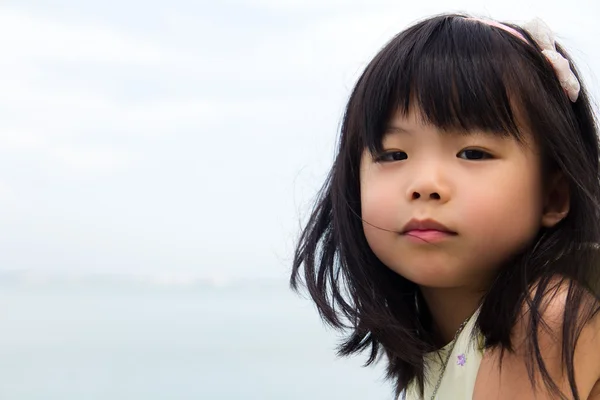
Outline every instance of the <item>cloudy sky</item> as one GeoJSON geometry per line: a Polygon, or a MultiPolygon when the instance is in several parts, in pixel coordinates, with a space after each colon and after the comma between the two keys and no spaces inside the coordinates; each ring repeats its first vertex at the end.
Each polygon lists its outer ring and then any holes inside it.
{"type": "Polygon", "coordinates": [[[576,58],[595,99],[600,99],[599,3],[594,1],[452,1],[424,1],[292,0],[160,1],[3,0],[0,8],[0,270],[61,271],[84,273],[169,274],[185,276],[283,276],[289,268],[294,239],[331,161],[342,111],[351,87],[370,58],[394,34],[419,18],[446,11],[464,11],[520,23],[538,15],[550,24],[576,58]]]}

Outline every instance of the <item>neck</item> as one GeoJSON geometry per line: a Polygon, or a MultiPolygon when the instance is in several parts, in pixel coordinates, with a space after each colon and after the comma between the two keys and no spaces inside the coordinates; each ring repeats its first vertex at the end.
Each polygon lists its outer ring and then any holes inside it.
{"type": "Polygon", "coordinates": [[[470,291],[464,288],[439,288],[421,287],[421,292],[431,314],[433,322],[434,336],[438,338],[440,345],[444,345],[452,341],[460,325],[476,311],[483,295],[483,291],[470,291]]]}

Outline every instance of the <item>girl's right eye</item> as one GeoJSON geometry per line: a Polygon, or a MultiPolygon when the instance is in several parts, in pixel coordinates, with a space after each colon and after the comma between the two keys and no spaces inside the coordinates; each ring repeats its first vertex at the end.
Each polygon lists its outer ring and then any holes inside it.
{"type": "Polygon", "coordinates": [[[379,162],[389,162],[406,160],[408,157],[406,152],[400,151],[391,151],[382,154],[377,157],[376,161],[379,162]]]}

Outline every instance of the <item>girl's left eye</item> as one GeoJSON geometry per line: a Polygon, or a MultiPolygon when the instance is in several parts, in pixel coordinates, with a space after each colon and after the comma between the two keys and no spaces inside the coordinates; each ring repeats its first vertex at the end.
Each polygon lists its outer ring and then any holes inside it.
{"type": "Polygon", "coordinates": [[[467,160],[477,160],[490,159],[494,157],[490,154],[484,151],[475,149],[465,149],[458,153],[457,157],[467,160]]]}

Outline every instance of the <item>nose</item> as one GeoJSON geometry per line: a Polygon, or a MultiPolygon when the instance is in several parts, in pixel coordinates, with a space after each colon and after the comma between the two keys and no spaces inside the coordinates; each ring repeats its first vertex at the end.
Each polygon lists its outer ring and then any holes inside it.
{"type": "MultiPolygon", "coordinates": [[[[439,193],[435,192],[431,192],[428,197],[432,200],[441,200],[441,197],[439,193]]],[[[415,191],[415,192],[412,193],[412,199],[415,200],[421,198],[421,193],[415,191]]],[[[427,196],[427,193],[425,193],[425,196],[427,196]]]]}
{"type": "Polygon", "coordinates": [[[442,203],[447,202],[450,197],[450,188],[441,175],[441,173],[428,169],[427,171],[423,171],[417,175],[409,186],[406,194],[409,201],[414,201],[418,200],[423,201],[436,201],[442,203]]]}

